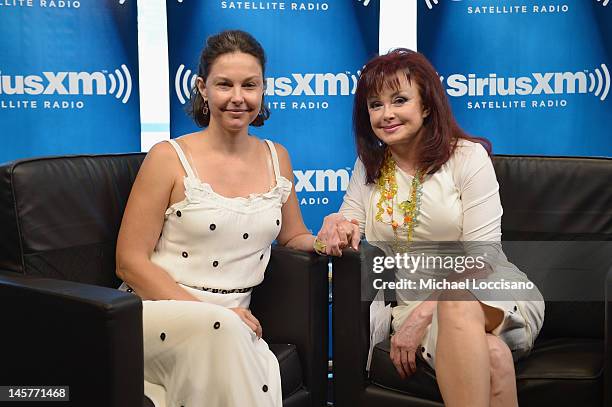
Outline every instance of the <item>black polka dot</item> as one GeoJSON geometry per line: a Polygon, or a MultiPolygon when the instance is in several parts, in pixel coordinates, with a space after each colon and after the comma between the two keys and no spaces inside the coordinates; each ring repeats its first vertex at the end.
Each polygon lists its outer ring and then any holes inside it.
{"type": "Polygon", "coordinates": [[[182,256],[183,258],[187,258],[188,257],[188,253],[184,251],[183,253],[182,251],[182,256]]]}
{"type": "Polygon", "coordinates": [[[219,262],[215,260],[216,261],[213,261],[212,265],[214,266],[212,267],[217,267],[219,263],[219,262]]]}
{"type": "Polygon", "coordinates": [[[220,325],[220,322],[216,321],[218,322],[215,322],[213,326],[215,330],[216,329],[219,329],[220,325]]]}
{"type": "Polygon", "coordinates": [[[181,211],[179,209],[176,213],[177,217],[181,217],[182,215],[181,211]]]}
{"type": "Polygon", "coordinates": [[[277,218],[276,223],[277,226],[280,225],[280,220],[278,219],[277,218]]]}
{"type": "Polygon", "coordinates": [[[422,354],[424,351],[425,353],[425,349],[423,346],[421,349],[422,354]]]}
{"type": "Polygon", "coordinates": [[[210,228],[211,231],[214,231],[216,229],[216,225],[214,224],[210,224],[209,228],[210,228]]]}
{"type": "Polygon", "coordinates": [[[427,357],[430,358],[431,358],[431,354],[429,353],[427,353],[427,357]]]}
{"type": "Polygon", "coordinates": [[[246,239],[244,240],[248,239],[249,236],[248,233],[244,233],[243,235],[243,239],[246,239]]]}
{"type": "Polygon", "coordinates": [[[160,335],[160,339],[163,341],[165,340],[166,336],[166,335],[163,331],[160,335]]]}
{"type": "Polygon", "coordinates": [[[260,257],[260,260],[262,260],[264,256],[263,252],[260,257]]]}
{"type": "Polygon", "coordinates": [[[263,392],[267,392],[268,391],[268,387],[267,385],[263,385],[262,390],[263,392]]]}
{"type": "Polygon", "coordinates": [[[514,309],[514,311],[517,311],[517,307],[515,304],[514,309]]]}

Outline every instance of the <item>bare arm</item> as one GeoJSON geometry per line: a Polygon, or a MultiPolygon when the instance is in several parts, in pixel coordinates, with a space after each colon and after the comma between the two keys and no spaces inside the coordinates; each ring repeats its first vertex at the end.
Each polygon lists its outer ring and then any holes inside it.
{"type": "MultiPolygon", "coordinates": [[[[278,244],[299,250],[310,252],[314,251],[313,246],[315,238],[306,227],[303,220],[296,193],[293,184],[291,192],[287,200],[282,207],[282,225],[281,230],[277,238],[278,244]]],[[[279,163],[281,175],[290,180],[293,180],[293,171],[288,152],[284,147],[276,143],[275,144],[279,159],[279,163]]]]}
{"type": "Polygon", "coordinates": [[[127,283],[141,298],[149,300],[157,300],[168,299],[198,301],[195,297],[179,286],[167,272],[149,260],[160,235],[164,220],[164,214],[169,204],[170,198],[174,185],[175,173],[183,173],[173,148],[167,143],[163,142],[154,146],[147,155],[134,182],[122,221],[117,243],[116,258],[116,275],[127,283]]]}

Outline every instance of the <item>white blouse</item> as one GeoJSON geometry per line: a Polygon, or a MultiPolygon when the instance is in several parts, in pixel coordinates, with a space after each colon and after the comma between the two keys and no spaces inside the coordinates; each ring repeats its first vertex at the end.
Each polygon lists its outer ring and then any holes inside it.
{"type": "MultiPolygon", "coordinates": [[[[478,143],[460,139],[453,155],[436,173],[425,176],[422,186],[422,195],[418,223],[413,232],[413,241],[501,241],[501,218],[503,212],[499,196],[499,188],[492,163],[485,149],[478,143]]],[[[359,220],[360,229],[368,241],[394,241],[394,233],[392,227],[375,220],[377,205],[380,195],[375,184],[366,184],[366,172],[363,163],[357,159],[347,192],[339,212],[349,219],[359,220]]],[[[394,209],[394,213],[401,213],[398,203],[408,198],[413,177],[405,173],[398,167],[396,173],[398,188],[394,209]]],[[[398,230],[399,236],[405,236],[405,227],[400,226],[398,230]]],[[[397,219],[400,224],[402,219],[397,219]]]]}

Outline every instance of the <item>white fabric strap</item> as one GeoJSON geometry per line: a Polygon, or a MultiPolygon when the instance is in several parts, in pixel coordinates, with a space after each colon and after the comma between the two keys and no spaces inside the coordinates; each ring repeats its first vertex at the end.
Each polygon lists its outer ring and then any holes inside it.
{"type": "Polygon", "coordinates": [[[270,150],[272,158],[273,163],[273,167],[276,179],[277,184],[280,178],[280,174],[278,156],[273,142],[267,139],[264,140],[267,144],[270,150]]]}
{"type": "Polygon", "coordinates": [[[180,146],[175,140],[171,139],[170,138],[169,142],[174,148],[176,151],[180,161],[188,177],[192,178],[196,178],[196,177],[183,151],[180,146]]]}

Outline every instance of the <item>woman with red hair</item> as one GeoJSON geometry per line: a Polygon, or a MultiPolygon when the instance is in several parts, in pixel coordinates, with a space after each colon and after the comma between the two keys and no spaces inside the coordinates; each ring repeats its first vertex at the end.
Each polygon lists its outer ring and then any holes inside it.
{"type": "MultiPolygon", "coordinates": [[[[489,259],[481,270],[472,270],[470,277],[530,283],[525,275],[505,259],[500,247],[502,210],[496,177],[490,157],[491,145],[487,140],[467,135],[456,123],[439,77],[434,68],[422,54],[406,49],[397,49],[368,62],[363,70],[356,90],[353,116],[358,158],[340,212],[327,217],[315,243],[316,250],[331,255],[342,255],[342,249],[350,245],[356,249],[362,233],[369,242],[389,242],[391,247],[422,247],[428,242],[460,242],[467,251],[494,253],[495,261],[489,259]]],[[[421,358],[436,370],[436,377],[446,406],[518,406],[513,361],[529,352],[542,325],[544,316],[544,301],[536,287],[528,296],[506,291],[504,296],[468,288],[461,290],[435,291],[431,290],[397,291],[398,306],[393,309],[393,332],[390,356],[400,376],[404,378],[416,371],[416,358],[421,358]]],[[[466,273],[449,279],[465,281],[466,273]]]]}

